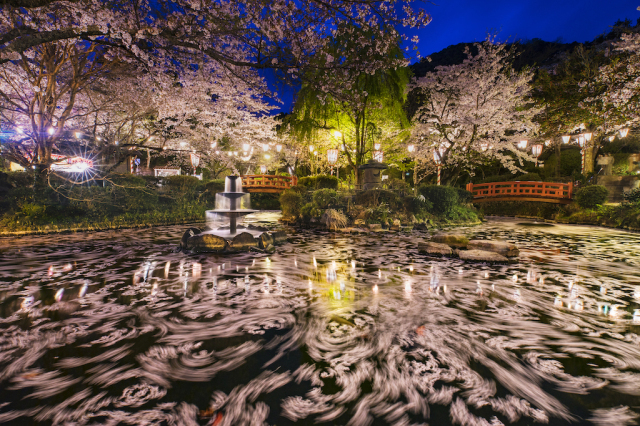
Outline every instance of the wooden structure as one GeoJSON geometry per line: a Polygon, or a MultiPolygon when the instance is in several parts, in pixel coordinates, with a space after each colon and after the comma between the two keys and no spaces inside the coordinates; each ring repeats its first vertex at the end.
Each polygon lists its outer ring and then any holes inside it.
{"type": "Polygon", "coordinates": [[[294,176],[259,175],[244,175],[242,178],[242,186],[245,191],[251,193],[278,193],[297,185],[298,178],[294,176]]]}
{"type": "Polygon", "coordinates": [[[494,201],[531,201],[564,204],[568,204],[572,201],[573,191],[573,183],[562,183],[529,181],[515,181],[511,182],[499,182],[478,184],[468,183],[466,189],[473,194],[473,203],[489,202],[494,201]]]}

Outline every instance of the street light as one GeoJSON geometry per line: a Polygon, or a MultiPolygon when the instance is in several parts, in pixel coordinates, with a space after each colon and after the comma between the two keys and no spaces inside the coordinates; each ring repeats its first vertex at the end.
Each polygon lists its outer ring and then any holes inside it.
{"type": "Polygon", "coordinates": [[[436,163],[437,167],[437,185],[441,185],[441,152],[435,151],[434,151],[433,155],[435,163],[436,163]]]}
{"type": "Polygon", "coordinates": [[[543,145],[541,144],[537,144],[532,146],[532,154],[536,157],[536,161],[535,164],[537,168],[538,163],[538,159],[541,154],[543,150],[543,145]]]}

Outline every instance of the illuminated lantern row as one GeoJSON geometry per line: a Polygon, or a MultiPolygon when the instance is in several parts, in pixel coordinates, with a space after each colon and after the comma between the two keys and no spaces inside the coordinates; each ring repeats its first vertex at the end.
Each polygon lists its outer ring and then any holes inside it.
{"type": "Polygon", "coordinates": [[[543,145],[539,144],[537,144],[532,146],[532,153],[536,158],[540,156],[542,152],[543,148],[543,145]]]}
{"type": "Polygon", "coordinates": [[[338,149],[330,149],[328,150],[327,151],[327,162],[332,166],[336,164],[338,159],[338,155],[339,153],[338,149]]]}

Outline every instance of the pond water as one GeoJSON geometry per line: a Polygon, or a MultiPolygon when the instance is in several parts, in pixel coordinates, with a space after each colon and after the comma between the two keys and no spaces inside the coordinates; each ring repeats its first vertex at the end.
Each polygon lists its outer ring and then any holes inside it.
{"type": "Polygon", "coordinates": [[[607,229],[560,225],[544,227],[510,221],[492,221],[480,226],[455,230],[472,237],[506,239],[521,247],[520,263],[494,266],[425,257],[416,248],[427,233],[350,235],[300,231],[274,254],[192,255],[172,252],[186,226],[2,239],[0,243],[0,424],[176,424],[195,425],[320,424],[371,425],[634,424],[640,409],[640,235],[607,229]]]}

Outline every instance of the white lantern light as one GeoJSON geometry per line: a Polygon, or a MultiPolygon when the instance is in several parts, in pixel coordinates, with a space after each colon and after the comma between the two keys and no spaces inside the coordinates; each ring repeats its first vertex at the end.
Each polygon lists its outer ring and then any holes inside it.
{"type": "Polygon", "coordinates": [[[244,143],[243,146],[243,150],[244,152],[248,152],[250,148],[250,145],[246,143],[244,143]]]}
{"type": "Polygon", "coordinates": [[[48,134],[51,135],[53,135],[55,133],[55,129],[52,127],[51,126],[48,130],[48,134]]]}
{"type": "Polygon", "coordinates": [[[266,144],[262,144],[263,151],[268,151],[269,149],[269,145],[265,143],[266,144]]]}
{"type": "Polygon", "coordinates": [[[373,159],[378,162],[382,163],[383,161],[383,151],[374,151],[373,154],[373,159]]]}
{"type": "Polygon", "coordinates": [[[579,136],[578,139],[578,143],[581,148],[585,148],[584,147],[586,143],[585,137],[581,136],[579,136]]]}
{"type": "Polygon", "coordinates": [[[488,148],[489,146],[487,142],[484,142],[480,144],[481,151],[485,152],[488,148]]]}
{"type": "Polygon", "coordinates": [[[615,135],[613,135],[609,137],[609,141],[612,142],[615,140],[615,135]]]}
{"type": "Polygon", "coordinates": [[[540,156],[542,152],[543,148],[543,145],[539,144],[537,144],[532,146],[532,153],[536,158],[540,156]]]}
{"type": "Polygon", "coordinates": [[[564,135],[566,136],[562,136],[563,143],[568,144],[570,140],[570,136],[568,135],[564,135]]]}
{"type": "Polygon", "coordinates": [[[519,149],[523,150],[526,149],[527,145],[528,145],[528,141],[526,140],[520,140],[517,145],[519,149]]]}
{"type": "Polygon", "coordinates": [[[327,161],[329,164],[333,166],[334,165],[337,163],[339,151],[336,149],[330,149],[328,150],[327,151],[327,161]]]}
{"type": "Polygon", "coordinates": [[[545,146],[550,146],[551,144],[551,140],[546,140],[545,142],[545,146]]]}
{"type": "Polygon", "coordinates": [[[268,154],[265,154],[264,157],[267,161],[268,160],[272,157],[268,154]]]}
{"type": "Polygon", "coordinates": [[[433,155],[435,163],[437,164],[441,164],[441,153],[437,152],[439,151],[434,151],[433,155]]]}
{"type": "Polygon", "coordinates": [[[281,152],[282,148],[282,145],[281,144],[277,144],[276,146],[276,150],[278,153],[281,152]]]}
{"type": "Polygon", "coordinates": [[[267,167],[265,165],[261,165],[263,166],[260,166],[261,174],[266,174],[267,170],[267,167]]]}
{"type": "Polygon", "coordinates": [[[337,139],[338,139],[342,138],[342,134],[341,132],[336,130],[336,131],[333,132],[333,136],[337,139]]]}
{"type": "Polygon", "coordinates": [[[380,143],[376,143],[375,145],[374,143],[374,149],[377,150],[375,151],[380,150],[381,146],[381,144],[380,143]]]}
{"type": "Polygon", "coordinates": [[[407,149],[409,153],[413,153],[415,150],[415,146],[413,144],[409,144],[411,145],[408,145],[407,149]]]}
{"type": "Polygon", "coordinates": [[[314,151],[314,147],[315,146],[311,145],[309,147],[310,152],[313,153],[314,151]]]}
{"type": "Polygon", "coordinates": [[[619,131],[622,138],[626,137],[628,135],[629,129],[630,128],[623,128],[625,129],[620,129],[620,131],[619,131]]]}
{"type": "Polygon", "coordinates": [[[592,133],[586,133],[583,135],[586,141],[591,141],[592,137],[592,133]]]}
{"type": "Polygon", "coordinates": [[[20,126],[19,125],[16,129],[17,133],[22,134],[23,132],[23,128],[20,126]]]}

